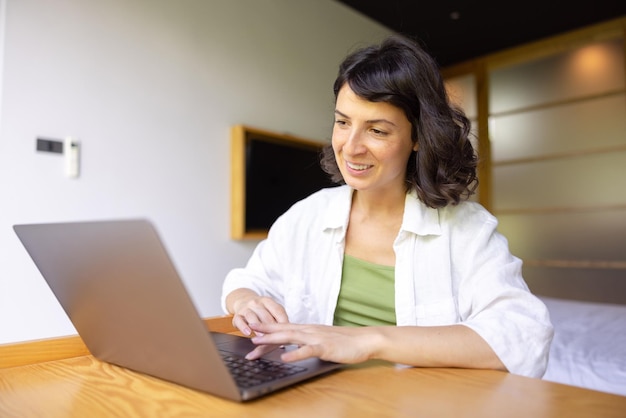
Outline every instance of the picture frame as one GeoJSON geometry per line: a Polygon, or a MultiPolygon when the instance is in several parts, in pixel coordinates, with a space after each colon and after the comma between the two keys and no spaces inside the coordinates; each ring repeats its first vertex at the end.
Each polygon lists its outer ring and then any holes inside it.
{"type": "Polygon", "coordinates": [[[319,161],[322,149],[326,143],[287,134],[277,133],[244,125],[236,125],[231,128],[231,238],[237,240],[255,239],[260,240],[266,238],[269,230],[274,221],[292,205],[299,200],[322,188],[334,186],[329,175],[322,171],[319,161]]]}

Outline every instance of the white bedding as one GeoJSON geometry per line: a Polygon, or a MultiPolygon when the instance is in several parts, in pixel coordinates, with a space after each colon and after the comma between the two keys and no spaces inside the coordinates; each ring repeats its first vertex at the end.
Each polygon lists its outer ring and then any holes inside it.
{"type": "Polygon", "coordinates": [[[626,396],[626,305],[595,303],[552,298],[541,297],[548,308],[555,329],[555,333],[550,352],[550,357],[547,370],[543,378],[545,380],[626,396]]]}

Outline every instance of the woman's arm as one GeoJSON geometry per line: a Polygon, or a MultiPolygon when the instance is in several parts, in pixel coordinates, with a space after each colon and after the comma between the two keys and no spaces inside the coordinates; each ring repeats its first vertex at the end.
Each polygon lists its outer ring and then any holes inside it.
{"type": "Polygon", "coordinates": [[[373,359],[377,359],[419,367],[455,367],[506,370],[506,368],[490,347],[478,334],[468,327],[460,325],[421,327],[417,326],[355,327],[347,327],[269,323],[250,323],[250,328],[257,334],[252,341],[259,345],[274,344],[294,344],[300,347],[294,350],[286,351],[282,356],[285,361],[293,361],[311,357],[318,357],[324,360],[342,363],[357,363],[373,359]]]}

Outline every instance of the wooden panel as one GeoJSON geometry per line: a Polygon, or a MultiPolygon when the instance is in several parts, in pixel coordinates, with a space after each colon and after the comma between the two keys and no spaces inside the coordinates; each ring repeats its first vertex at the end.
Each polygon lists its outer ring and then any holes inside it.
{"type": "Polygon", "coordinates": [[[69,336],[42,340],[0,345],[0,368],[5,368],[37,363],[87,355],[90,353],[79,336],[69,336]]]}
{"type": "MultiPolygon", "coordinates": [[[[90,354],[87,348],[79,336],[69,336],[63,337],[7,344],[0,345],[0,369],[44,362],[49,361],[82,356],[90,354]]],[[[215,332],[240,334],[237,329],[232,326],[232,315],[222,316],[204,319],[208,329],[215,332]]]]}
{"type": "Polygon", "coordinates": [[[624,184],[626,161],[626,148],[613,151],[551,160],[535,161],[522,164],[495,166],[493,172],[494,209],[496,214],[502,210],[515,210],[560,207],[569,208],[584,208],[590,206],[609,208],[626,203],[626,196],[624,184]]]}
{"type": "Polygon", "coordinates": [[[520,213],[508,215],[499,215],[499,229],[505,236],[510,237],[509,244],[513,253],[524,259],[557,259],[611,261],[626,263],[626,204],[623,208],[610,210],[594,210],[575,212],[570,212],[561,210],[552,212],[520,213]]]}
{"type": "MultiPolygon", "coordinates": [[[[242,125],[238,125],[231,128],[231,238],[236,239],[241,239],[246,237],[245,218],[245,129],[242,125]]],[[[262,235],[254,238],[262,238],[262,235]]]]}
{"type": "Polygon", "coordinates": [[[626,94],[622,91],[616,91],[602,95],[599,95],[567,103],[552,104],[541,109],[533,109],[522,112],[506,115],[491,116],[490,132],[493,151],[492,155],[494,165],[523,163],[527,161],[559,158],[622,148],[626,149],[626,94]]]}
{"type": "Polygon", "coordinates": [[[543,295],[601,302],[626,303],[626,274],[624,252],[626,203],[624,191],[624,167],[626,163],[626,145],[624,137],[626,103],[625,98],[626,16],[614,20],[506,50],[443,69],[446,79],[474,74],[477,85],[479,154],[483,163],[479,167],[480,201],[500,219],[499,229],[509,240],[513,253],[524,260],[524,274],[532,290],[543,295]],[[593,78],[581,73],[563,72],[563,61],[557,66],[555,57],[580,58],[581,47],[595,45],[595,52],[605,52],[587,63],[612,62],[607,68],[593,67],[593,72],[603,71],[604,76],[593,78]],[[502,112],[494,112],[493,91],[503,88],[500,93],[507,106],[500,105],[502,112]],[[505,85],[496,86],[501,78],[494,80],[493,74],[510,75],[505,85]],[[542,85],[538,75],[552,74],[542,85]]]}

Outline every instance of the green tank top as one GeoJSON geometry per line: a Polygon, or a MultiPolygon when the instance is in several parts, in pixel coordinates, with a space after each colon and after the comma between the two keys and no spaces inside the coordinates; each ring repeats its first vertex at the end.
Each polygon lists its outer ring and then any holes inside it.
{"type": "Polygon", "coordinates": [[[344,255],[341,286],[334,317],[334,325],[347,326],[365,326],[396,325],[395,308],[395,271],[394,267],[375,264],[348,255],[344,255]]]}

